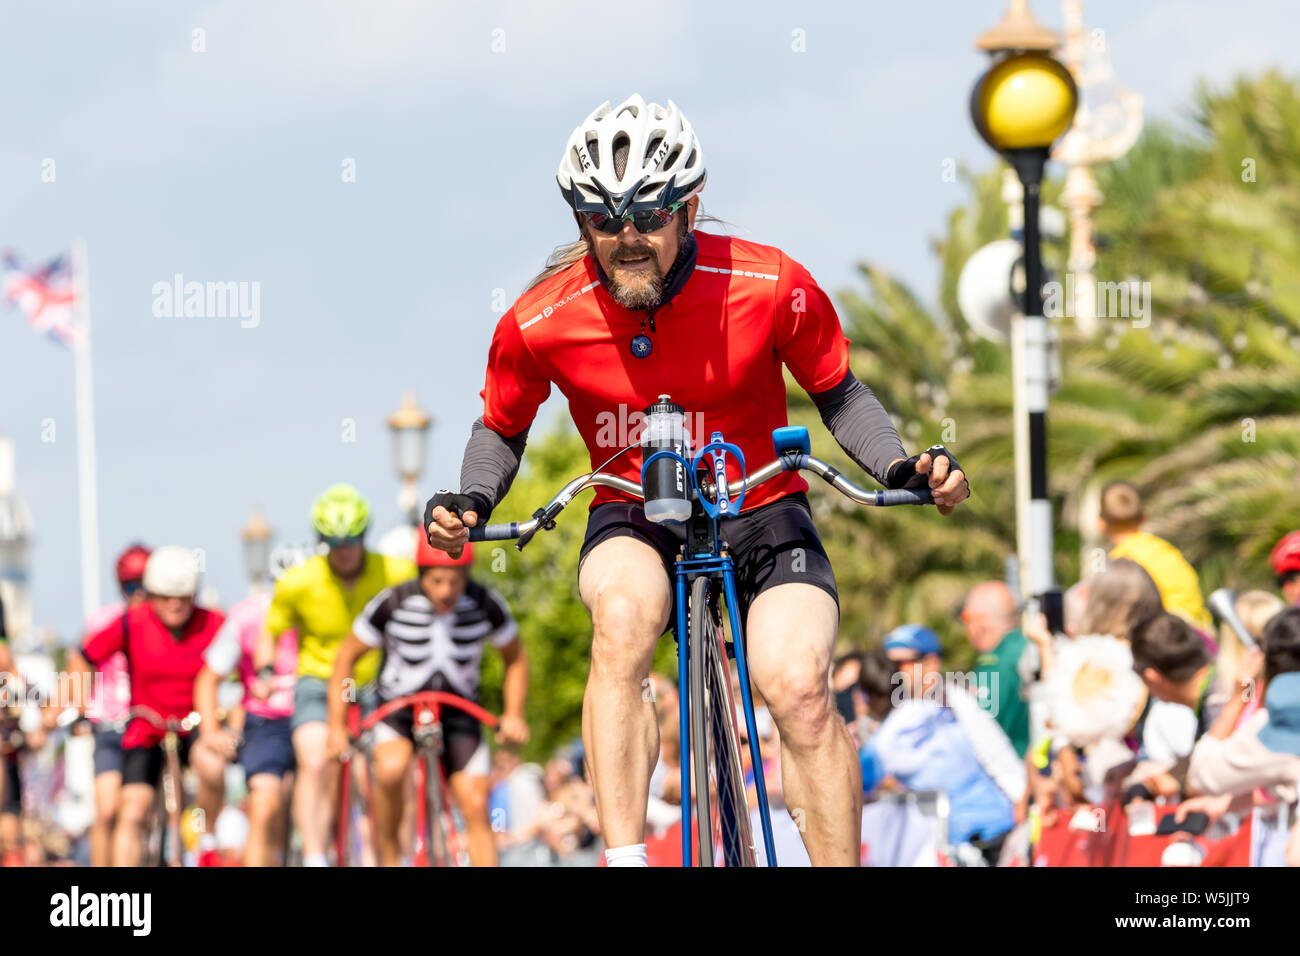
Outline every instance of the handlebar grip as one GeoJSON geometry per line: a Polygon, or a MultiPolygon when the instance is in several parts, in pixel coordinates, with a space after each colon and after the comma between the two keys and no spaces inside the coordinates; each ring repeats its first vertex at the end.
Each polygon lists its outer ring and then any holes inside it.
{"type": "Polygon", "coordinates": [[[506,540],[512,540],[519,537],[518,525],[517,521],[505,524],[492,524],[481,526],[469,527],[469,540],[473,542],[506,540]]]}
{"type": "Polygon", "coordinates": [[[932,491],[928,488],[914,489],[899,488],[875,492],[875,506],[882,507],[900,505],[925,505],[933,503],[932,491]]]}

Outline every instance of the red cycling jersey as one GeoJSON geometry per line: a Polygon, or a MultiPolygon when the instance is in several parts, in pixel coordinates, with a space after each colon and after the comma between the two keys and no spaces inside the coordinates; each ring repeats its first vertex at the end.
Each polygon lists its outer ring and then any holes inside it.
{"type": "MultiPolygon", "coordinates": [[[[84,641],[82,655],[94,667],[121,650],[126,654],[130,683],[131,706],[149,707],[163,718],[182,718],[194,710],[193,693],[195,679],[204,662],[203,655],[225,619],[222,612],[196,607],[178,640],[156,615],[148,601],[127,610],[125,620],[120,616],[84,641]]],[[[128,725],[123,738],[123,748],[151,747],[160,742],[165,733],[143,719],[136,718],[128,725]]]]}
{"type": "MultiPolygon", "coordinates": [[[[688,411],[693,446],[699,448],[717,430],[743,451],[749,473],[775,458],[770,432],[788,423],[783,363],[807,392],[820,392],[839,384],[849,369],[849,346],[832,303],[805,268],[774,247],[696,231],[698,250],[695,269],[675,296],[655,312],[652,332],[643,312],[622,308],[602,287],[591,255],[527,291],[501,319],[492,342],[484,391],[484,424],[507,438],[527,429],[554,383],[569,400],[570,413],[589,450],[594,469],[629,442],[635,442],[642,411],[664,392],[688,411]],[[631,354],[631,339],[644,332],[652,341],[651,353],[642,359],[631,354]]],[[[787,472],[757,487],[745,497],[745,511],[809,487],[797,472],[787,472]]],[[[615,459],[608,471],[639,483],[642,455],[636,448],[615,459]]],[[[592,506],[626,496],[598,486],[592,506]]],[[[728,478],[739,479],[739,469],[732,463],[728,478]]]]}

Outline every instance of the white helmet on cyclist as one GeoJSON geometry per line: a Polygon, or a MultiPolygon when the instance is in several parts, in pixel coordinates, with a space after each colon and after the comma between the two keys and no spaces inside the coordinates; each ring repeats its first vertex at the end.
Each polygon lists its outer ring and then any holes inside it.
{"type": "Polygon", "coordinates": [[[674,202],[689,200],[703,188],[706,177],[702,149],[689,122],[670,99],[666,108],[655,103],[646,104],[640,95],[634,94],[614,108],[606,100],[573,131],[558,169],[557,180],[567,202],[577,212],[596,212],[620,217],[629,212],[665,208],[674,202]]]}
{"type": "Polygon", "coordinates": [[[171,597],[194,597],[198,590],[199,582],[199,565],[194,552],[187,548],[176,546],[164,546],[153,551],[146,564],[143,581],[144,590],[149,594],[171,597]]]}

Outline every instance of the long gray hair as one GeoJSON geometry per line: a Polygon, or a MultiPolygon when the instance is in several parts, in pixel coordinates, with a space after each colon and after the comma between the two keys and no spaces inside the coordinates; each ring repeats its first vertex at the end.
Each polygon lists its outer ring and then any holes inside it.
{"type": "MultiPolygon", "coordinates": [[[[529,290],[558,273],[565,270],[588,254],[590,250],[590,244],[585,234],[580,234],[579,238],[566,244],[555,247],[548,258],[542,271],[529,282],[525,289],[529,290]]],[[[731,224],[717,217],[701,212],[697,212],[695,224],[698,228],[702,223],[717,224],[722,228],[717,231],[726,235],[725,229],[731,229],[731,224]]],[[[687,217],[683,216],[678,219],[681,235],[685,235],[687,217]]]]}

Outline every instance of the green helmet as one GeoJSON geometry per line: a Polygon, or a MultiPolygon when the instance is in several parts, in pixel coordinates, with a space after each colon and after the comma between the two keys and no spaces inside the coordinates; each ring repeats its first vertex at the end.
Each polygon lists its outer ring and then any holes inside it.
{"type": "Polygon", "coordinates": [[[341,482],[326,489],[315,501],[312,508],[312,525],[321,537],[338,539],[360,537],[369,525],[370,512],[368,502],[355,487],[341,482]]]}

